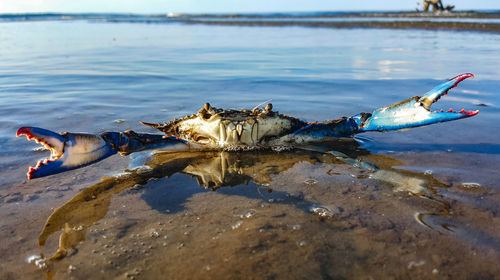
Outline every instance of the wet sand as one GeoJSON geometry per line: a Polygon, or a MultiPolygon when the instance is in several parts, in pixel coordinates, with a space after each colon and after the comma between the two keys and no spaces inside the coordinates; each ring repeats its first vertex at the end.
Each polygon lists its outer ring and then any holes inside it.
{"type": "MultiPolygon", "coordinates": [[[[500,271],[497,265],[500,260],[500,220],[496,215],[500,210],[497,203],[500,199],[494,167],[500,160],[497,156],[475,156],[475,167],[469,171],[493,180],[483,180],[480,185],[466,185],[463,180],[470,175],[447,171],[447,166],[468,155],[429,152],[420,154],[406,153],[360,156],[364,161],[376,164],[384,171],[382,178],[372,177],[359,168],[320,156],[322,164],[306,154],[281,155],[279,160],[284,168],[270,169],[269,160],[265,155],[258,156],[267,167],[259,166],[258,170],[273,170],[268,177],[257,176],[264,184],[258,185],[253,182],[217,188],[214,192],[199,186],[195,179],[183,174],[173,174],[169,177],[152,178],[144,185],[136,185],[133,177],[115,180],[98,180],[110,171],[126,167],[127,158],[113,157],[75,176],[55,176],[14,186],[20,199],[2,195],[3,226],[1,233],[2,279],[34,278],[63,279],[71,278],[80,279],[150,279],[159,277],[173,279],[286,279],[292,278],[357,279],[494,279],[500,271]],[[405,170],[430,165],[434,174],[405,170]],[[404,169],[392,169],[393,164],[402,164],[404,169]],[[65,215],[53,218],[61,210],[65,215]],[[30,264],[25,260],[33,256],[30,264]]],[[[185,164],[178,161],[158,169],[161,175],[185,164]]],[[[186,170],[203,170],[199,163],[186,170]]]]}
{"type": "Polygon", "coordinates": [[[449,30],[456,30],[483,31],[496,33],[500,32],[500,23],[459,22],[449,21],[434,21],[441,19],[496,19],[500,18],[500,13],[455,12],[433,13],[411,12],[403,12],[399,13],[350,13],[345,15],[341,15],[314,17],[308,17],[312,21],[297,21],[297,19],[306,18],[301,16],[293,17],[277,17],[280,21],[267,20],[261,17],[255,16],[230,15],[226,16],[204,16],[200,19],[193,17],[188,17],[184,22],[195,24],[222,25],[249,26],[297,26],[310,27],[333,28],[376,28],[399,29],[449,30]],[[365,20],[361,21],[348,20],[352,18],[362,18],[387,19],[387,21],[374,20],[374,21],[365,20]],[[321,20],[330,18],[341,19],[346,19],[346,21],[339,21],[333,22],[323,21],[321,20]],[[414,18],[420,20],[406,20],[402,21],[398,20],[390,21],[397,18],[414,18]],[[226,19],[224,20],[212,20],[210,19],[226,19]],[[233,21],[230,19],[240,19],[233,21]]]}
{"type": "Polygon", "coordinates": [[[496,23],[481,23],[459,22],[444,22],[422,21],[397,21],[391,22],[367,21],[333,22],[308,22],[286,21],[272,22],[274,21],[247,21],[243,22],[239,21],[221,21],[199,20],[185,22],[189,23],[197,24],[220,25],[253,26],[276,26],[274,27],[289,26],[316,27],[329,28],[377,28],[400,29],[414,29],[437,30],[453,30],[458,31],[463,30],[480,31],[493,32],[497,33],[500,32],[500,24],[496,23]]]}

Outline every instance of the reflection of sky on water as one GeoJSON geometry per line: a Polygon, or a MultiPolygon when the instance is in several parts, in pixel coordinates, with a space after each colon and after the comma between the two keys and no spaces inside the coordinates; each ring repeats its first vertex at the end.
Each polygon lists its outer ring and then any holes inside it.
{"type": "Polygon", "coordinates": [[[359,78],[368,80],[386,78],[398,79],[419,78],[443,79],[458,72],[469,72],[478,73],[482,79],[495,79],[499,76],[496,68],[490,62],[498,55],[499,35],[494,34],[415,30],[362,30],[315,29],[294,27],[276,29],[263,27],[256,28],[166,25],[114,24],[76,22],[34,22],[30,23],[3,23],[0,44],[2,48],[0,74],[20,74],[53,75],[57,77],[65,73],[71,76],[81,75],[86,76],[141,75],[145,77],[170,78],[205,78],[212,79],[250,77],[271,79],[278,77],[317,79],[352,79],[354,74],[359,78]],[[380,62],[406,61],[403,68],[401,63],[396,69],[406,68],[413,75],[392,73],[390,68],[384,68],[385,76],[380,77],[380,62]],[[367,62],[358,69],[359,61],[367,62]],[[472,53],[475,63],[471,63],[472,53]],[[469,42],[482,42],[473,45],[469,42]],[[239,36],[242,31],[245,36],[239,36]]]}

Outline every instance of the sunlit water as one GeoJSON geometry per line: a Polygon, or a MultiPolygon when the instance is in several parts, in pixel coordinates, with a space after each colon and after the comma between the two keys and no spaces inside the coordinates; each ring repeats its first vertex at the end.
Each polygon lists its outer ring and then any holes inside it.
{"type": "Polygon", "coordinates": [[[482,278],[497,275],[500,245],[499,139],[500,35],[482,33],[406,30],[233,27],[175,24],[113,23],[82,21],[5,22],[0,24],[0,234],[0,278],[47,277],[105,278],[109,276],[148,278],[166,275],[172,278],[236,278],[254,274],[255,278],[286,278],[291,275],[303,278],[354,277],[395,278],[465,275],[482,278]],[[129,166],[130,157],[115,156],[91,167],[28,182],[24,172],[45,153],[32,151],[37,145],[14,136],[18,126],[40,126],[51,130],[95,133],[127,130],[154,132],[137,121],[159,122],[195,112],[206,102],[225,108],[251,108],[270,98],[276,110],[311,121],[329,119],[365,112],[423,93],[447,78],[470,71],[477,77],[465,81],[436,104],[435,108],[481,110],[475,118],[401,132],[363,134],[360,139],[364,150],[349,156],[381,168],[374,173],[319,155],[284,153],[282,158],[261,156],[258,160],[228,159],[244,176],[211,193],[188,176],[207,170],[214,178],[221,174],[210,168],[200,168],[221,159],[216,158],[174,165],[156,175],[145,175],[147,185],[132,178],[107,182],[114,187],[88,195],[89,205],[69,202],[97,188],[101,177],[117,175],[129,166]],[[57,207],[79,209],[56,221],[57,227],[48,231],[45,222],[57,207]],[[45,263],[56,253],[60,233],[68,233],[70,253],[45,263]],[[40,248],[37,243],[42,230],[48,241],[40,248]]]}

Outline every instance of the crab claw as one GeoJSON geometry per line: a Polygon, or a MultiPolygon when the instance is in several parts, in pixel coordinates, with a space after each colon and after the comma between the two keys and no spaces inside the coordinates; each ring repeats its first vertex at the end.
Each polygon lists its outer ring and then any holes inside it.
{"type": "Polygon", "coordinates": [[[110,144],[98,136],[88,134],[68,133],[66,132],[61,134],[37,127],[20,127],[15,135],[18,137],[22,135],[26,136],[28,140],[34,140],[38,143],[40,143],[50,150],[51,154],[49,158],[41,160],[37,163],[35,167],[30,167],[27,175],[28,179],[32,179],[50,175],[85,166],[92,163],[103,159],[115,153],[110,144]]]}
{"type": "Polygon", "coordinates": [[[358,132],[371,131],[383,131],[403,129],[427,125],[435,123],[450,121],[474,116],[480,111],[468,111],[462,110],[458,112],[451,109],[448,111],[430,111],[431,105],[439,100],[442,96],[447,94],[450,89],[456,87],[458,83],[469,77],[474,77],[473,74],[467,73],[457,76],[437,86],[425,94],[421,97],[417,96],[411,98],[376,110],[371,114],[360,114],[353,117],[358,125],[358,132]]]}

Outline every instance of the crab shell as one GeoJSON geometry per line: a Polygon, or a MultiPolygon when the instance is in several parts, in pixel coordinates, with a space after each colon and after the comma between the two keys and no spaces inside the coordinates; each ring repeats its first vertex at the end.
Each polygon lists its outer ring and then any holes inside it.
{"type": "Polygon", "coordinates": [[[276,111],[272,111],[272,104],[267,104],[266,108],[255,108],[252,110],[227,110],[214,108],[207,102],[196,114],[166,123],[160,124],[154,124],[142,122],[144,125],[152,127],[164,132],[168,136],[180,138],[189,142],[199,144],[213,148],[232,149],[247,149],[258,148],[272,145],[272,142],[290,134],[309,124],[296,118],[280,114],[276,111]]]}

